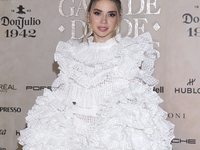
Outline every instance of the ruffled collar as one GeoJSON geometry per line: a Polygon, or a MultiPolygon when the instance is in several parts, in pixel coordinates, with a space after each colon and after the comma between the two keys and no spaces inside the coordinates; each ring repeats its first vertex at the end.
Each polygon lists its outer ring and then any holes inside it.
{"type": "Polygon", "coordinates": [[[118,41],[120,42],[121,38],[121,34],[117,34],[116,37],[116,41],[114,37],[110,39],[103,43],[101,43],[91,42],[93,41],[93,37],[89,37],[88,42],[90,43],[85,42],[79,45],[74,49],[73,53],[73,57],[78,61],[85,64],[100,64],[104,63],[108,61],[110,61],[119,55],[118,53],[120,48],[118,41]]]}
{"type": "Polygon", "coordinates": [[[114,39],[114,37],[110,39],[105,42],[102,43],[98,42],[93,42],[94,37],[92,36],[91,35],[88,39],[89,45],[89,47],[93,47],[97,48],[98,47],[99,48],[111,46],[117,43],[121,40],[121,34],[118,33],[115,37],[114,39]]]}

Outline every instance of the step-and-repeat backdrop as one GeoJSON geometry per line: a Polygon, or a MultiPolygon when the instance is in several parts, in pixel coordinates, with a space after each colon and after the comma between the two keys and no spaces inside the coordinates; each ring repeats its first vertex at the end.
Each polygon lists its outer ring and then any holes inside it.
{"type": "MultiPolygon", "coordinates": [[[[22,150],[21,146],[17,142],[17,138],[20,134],[18,131],[26,127],[25,118],[29,109],[34,105],[36,97],[42,95],[44,88],[49,88],[59,72],[58,66],[54,61],[53,56],[58,41],[66,41],[69,39],[75,39],[79,40],[83,37],[82,30],[84,23],[84,16],[89,0],[0,0],[0,150],[22,150]]],[[[122,36],[126,36],[135,37],[147,31],[151,32],[154,42],[154,48],[160,51],[161,55],[160,59],[156,61],[154,75],[160,82],[154,89],[164,101],[160,106],[168,113],[168,120],[175,124],[175,138],[172,142],[174,150],[200,150],[200,118],[200,71],[199,67],[200,61],[200,4],[199,0],[192,0],[188,1],[178,0],[122,0],[123,7],[122,36]]]]}

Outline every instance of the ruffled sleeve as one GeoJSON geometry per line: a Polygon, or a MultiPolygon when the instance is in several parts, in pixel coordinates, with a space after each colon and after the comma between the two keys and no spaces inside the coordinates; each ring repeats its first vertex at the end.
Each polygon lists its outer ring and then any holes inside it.
{"type": "Polygon", "coordinates": [[[42,96],[38,96],[36,100],[36,104],[32,108],[32,109],[28,111],[28,115],[26,118],[27,128],[20,131],[20,136],[18,139],[20,144],[23,145],[23,150],[49,150],[53,149],[66,150],[66,145],[71,149],[71,147],[76,147],[71,143],[75,140],[71,138],[73,134],[72,131],[75,127],[72,120],[73,116],[73,104],[67,102],[68,94],[68,90],[66,90],[69,86],[67,72],[70,59],[71,59],[72,43],[68,42],[59,42],[54,56],[56,61],[59,65],[60,72],[58,76],[55,80],[52,85],[52,91],[48,89],[44,89],[44,92],[42,96]]]}
{"type": "Polygon", "coordinates": [[[123,40],[123,43],[122,43],[127,50],[127,55],[132,61],[136,62],[138,68],[140,68],[137,77],[141,79],[146,83],[151,86],[155,86],[158,82],[158,80],[151,76],[154,70],[154,61],[160,57],[160,55],[158,51],[154,49],[153,48],[153,41],[151,36],[149,32],[147,32],[135,38],[128,38],[128,36],[126,40],[123,40]]]}
{"type": "Polygon", "coordinates": [[[54,57],[55,61],[59,64],[59,68],[61,72],[65,72],[66,74],[67,70],[67,69],[72,57],[72,53],[73,49],[77,42],[73,40],[70,40],[66,42],[60,41],[59,42],[57,46],[56,51],[54,55],[54,57]]]}
{"type": "Polygon", "coordinates": [[[72,58],[72,52],[73,48],[76,44],[76,41],[72,40],[70,40],[66,42],[60,41],[59,42],[56,48],[56,52],[54,54],[54,58],[57,63],[58,63],[60,72],[57,77],[52,84],[52,89],[54,90],[58,88],[63,87],[68,80],[68,75],[67,77],[68,72],[69,64],[72,58]]]}
{"type": "Polygon", "coordinates": [[[143,52],[142,66],[141,69],[145,71],[147,74],[151,75],[153,73],[154,69],[154,61],[158,59],[160,57],[160,53],[157,50],[153,49],[153,43],[152,38],[149,32],[148,32],[143,35],[142,34],[143,43],[140,43],[144,45],[142,47],[141,45],[141,49],[143,52]],[[143,47],[144,46],[144,49],[143,47]]]}

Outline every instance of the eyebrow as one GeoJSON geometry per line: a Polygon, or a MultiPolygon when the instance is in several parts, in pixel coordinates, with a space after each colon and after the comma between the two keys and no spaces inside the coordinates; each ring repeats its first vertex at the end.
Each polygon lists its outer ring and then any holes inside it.
{"type": "MultiPolygon", "coordinates": [[[[115,11],[110,11],[107,13],[118,13],[115,11]]],[[[100,12],[102,12],[104,11],[97,9],[93,9],[100,12]]]]}

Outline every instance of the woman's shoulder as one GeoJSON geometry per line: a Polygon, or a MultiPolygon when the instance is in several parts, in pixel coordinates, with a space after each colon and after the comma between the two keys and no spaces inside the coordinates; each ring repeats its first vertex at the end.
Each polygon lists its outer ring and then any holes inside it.
{"type": "Polygon", "coordinates": [[[75,40],[71,40],[71,39],[65,42],[63,41],[59,41],[57,45],[56,50],[54,54],[54,60],[59,64],[60,68],[65,68],[65,67],[69,62],[72,58],[72,55],[75,48],[79,43],[79,42],[75,40]]]}
{"type": "Polygon", "coordinates": [[[71,40],[65,41],[59,41],[57,45],[56,50],[57,52],[64,51],[69,51],[74,50],[72,49],[76,47],[80,44],[79,41],[70,39],[71,40]]]}
{"type": "Polygon", "coordinates": [[[124,47],[135,47],[139,45],[147,45],[152,44],[152,38],[150,33],[148,32],[146,32],[138,36],[134,37],[129,37],[127,36],[122,38],[120,42],[120,44],[124,47]]]}
{"type": "Polygon", "coordinates": [[[77,51],[79,51],[85,47],[88,44],[84,42],[80,42],[77,40],[73,40],[71,39],[65,42],[63,41],[59,41],[57,45],[56,50],[54,54],[54,58],[56,62],[57,61],[58,63],[62,61],[65,62],[66,60],[70,60],[73,59],[74,55],[76,55],[77,51]]]}

